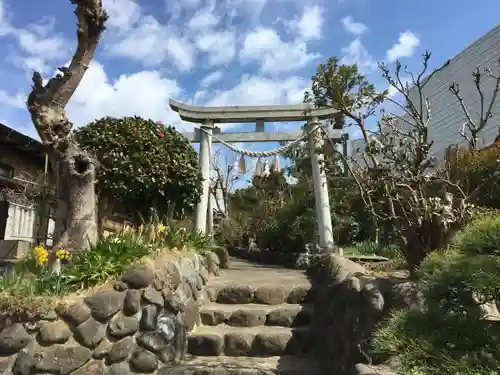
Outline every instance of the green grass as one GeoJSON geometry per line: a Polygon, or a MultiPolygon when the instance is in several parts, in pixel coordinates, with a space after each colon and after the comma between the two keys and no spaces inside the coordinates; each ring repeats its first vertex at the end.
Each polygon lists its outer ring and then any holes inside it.
{"type": "Polygon", "coordinates": [[[354,245],[344,248],[344,255],[350,256],[369,255],[375,255],[384,257],[388,258],[392,260],[398,260],[402,259],[402,257],[399,248],[395,245],[381,245],[371,241],[363,241],[365,242],[355,243],[354,245]]]}

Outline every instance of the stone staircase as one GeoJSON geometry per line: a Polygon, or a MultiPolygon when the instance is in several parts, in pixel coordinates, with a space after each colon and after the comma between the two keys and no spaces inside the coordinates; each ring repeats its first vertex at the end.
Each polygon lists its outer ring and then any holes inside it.
{"type": "Polygon", "coordinates": [[[188,341],[188,357],[178,370],[183,372],[169,372],[169,374],[240,375],[319,375],[318,367],[311,357],[312,344],[309,327],[312,316],[312,306],[309,302],[310,298],[310,283],[302,271],[253,264],[233,259],[229,270],[221,270],[221,276],[209,282],[206,289],[210,302],[204,305],[200,313],[202,324],[189,334],[188,341]]]}

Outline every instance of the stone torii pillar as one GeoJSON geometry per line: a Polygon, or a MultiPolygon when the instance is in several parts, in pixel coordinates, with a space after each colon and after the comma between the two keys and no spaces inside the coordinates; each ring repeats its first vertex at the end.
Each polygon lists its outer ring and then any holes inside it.
{"type": "Polygon", "coordinates": [[[320,127],[319,121],[317,117],[312,117],[308,122],[308,131],[310,131],[309,140],[308,139],[312,171],[315,201],[315,205],[319,238],[319,246],[323,249],[330,249],[334,247],[333,235],[329,199],[328,188],[326,175],[322,166],[324,161],[324,156],[321,151],[324,143],[320,127]]]}
{"type": "MultiPolygon", "coordinates": [[[[199,162],[201,174],[203,179],[200,200],[196,207],[195,226],[197,230],[203,233],[207,233],[207,225],[208,223],[207,218],[209,206],[211,209],[211,204],[209,204],[211,198],[209,188],[210,190],[211,162],[212,138],[212,132],[214,127],[212,121],[206,120],[200,128],[205,131],[200,131],[200,143],[199,162]]],[[[210,212],[210,217],[212,216],[210,212]]]]}

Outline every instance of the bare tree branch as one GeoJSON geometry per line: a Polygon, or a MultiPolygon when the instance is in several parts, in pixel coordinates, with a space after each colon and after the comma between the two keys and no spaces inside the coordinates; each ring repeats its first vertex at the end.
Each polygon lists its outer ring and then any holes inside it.
{"type": "MultiPolygon", "coordinates": [[[[484,69],[484,72],[488,78],[492,78],[494,81],[494,88],[491,95],[490,101],[485,110],[485,97],[481,86],[483,75],[481,72],[479,67],[477,67],[472,74],[473,75],[474,85],[479,97],[479,103],[480,109],[477,120],[473,119],[461,93],[459,84],[455,81],[450,85],[449,89],[456,98],[466,118],[466,121],[463,125],[463,129],[459,130],[459,134],[468,142],[469,149],[474,150],[478,150],[478,133],[482,131],[487,126],[488,122],[493,115],[492,111],[496,101],[500,88],[500,75],[498,76],[493,75],[491,69],[484,69]],[[466,127],[470,135],[466,133],[465,129],[466,127]]],[[[500,67],[500,58],[498,63],[500,67]]]]}

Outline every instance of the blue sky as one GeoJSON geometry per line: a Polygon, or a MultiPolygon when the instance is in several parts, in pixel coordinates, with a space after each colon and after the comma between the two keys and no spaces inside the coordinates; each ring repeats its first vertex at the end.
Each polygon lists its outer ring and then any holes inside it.
{"type": "MultiPolygon", "coordinates": [[[[95,60],[68,106],[68,114],[78,127],[102,116],[139,115],[172,124],[182,130],[192,130],[192,126],[181,122],[166,104],[169,98],[200,105],[239,105],[300,103],[317,65],[335,54],[348,63],[357,62],[372,82],[382,89],[387,88],[376,67],[377,60],[392,64],[396,58],[416,69],[422,52],[428,49],[433,53],[432,66],[437,67],[495,26],[499,22],[500,4],[499,0],[421,0],[417,2],[387,0],[102,0],[110,18],[95,60]]],[[[55,67],[68,63],[75,45],[75,22],[71,0],[32,1],[0,0],[0,100],[0,121],[29,135],[35,134],[24,104],[30,85],[32,70],[37,69],[46,77],[52,75],[55,67]]],[[[276,148],[276,144],[244,145],[257,150],[276,148]]],[[[244,127],[235,125],[230,130],[252,130],[248,124],[244,127]]],[[[296,128],[302,124],[285,124],[280,127],[296,128]]]]}

